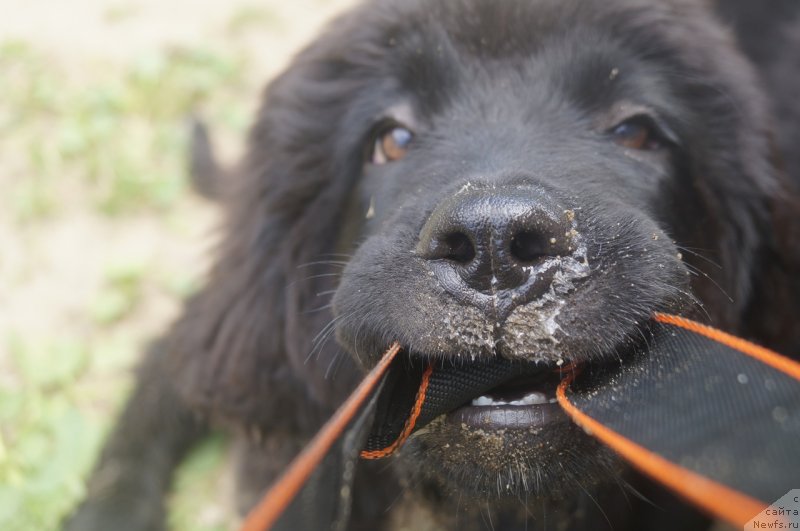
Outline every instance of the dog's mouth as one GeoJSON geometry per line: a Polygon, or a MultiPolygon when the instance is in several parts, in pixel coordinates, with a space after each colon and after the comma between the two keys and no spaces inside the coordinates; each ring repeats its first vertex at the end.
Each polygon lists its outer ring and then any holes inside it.
{"type": "Polygon", "coordinates": [[[446,421],[474,429],[492,430],[532,428],[540,427],[552,422],[568,420],[557,401],[556,390],[567,371],[557,366],[546,366],[538,365],[535,372],[515,377],[492,388],[463,405],[449,412],[446,417],[446,421]]]}
{"type": "Polygon", "coordinates": [[[537,429],[549,424],[568,420],[557,402],[556,391],[563,379],[576,370],[576,366],[565,362],[525,361],[497,358],[465,362],[449,361],[422,362],[418,357],[403,356],[391,367],[378,401],[374,423],[366,448],[368,452],[377,457],[382,457],[398,448],[406,438],[440,416],[446,422],[466,429],[496,432],[513,429],[537,429]]]}

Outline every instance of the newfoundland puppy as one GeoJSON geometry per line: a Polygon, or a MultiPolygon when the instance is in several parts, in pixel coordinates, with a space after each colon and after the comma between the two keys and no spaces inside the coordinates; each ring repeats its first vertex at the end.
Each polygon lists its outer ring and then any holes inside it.
{"type": "MultiPolygon", "coordinates": [[[[408,360],[466,363],[500,357],[537,365],[545,376],[564,363],[614,363],[646,336],[649,317],[659,310],[691,316],[796,357],[800,353],[799,204],[794,190],[800,167],[800,107],[793,98],[800,90],[800,5],[796,1],[690,0],[374,0],[337,20],[269,86],[250,133],[245,161],[217,187],[228,214],[224,240],[205,288],[187,302],[183,316],[145,358],[135,391],[101,457],[89,485],[89,496],[67,525],[72,530],[161,530],[172,469],[210,424],[234,431],[240,460],[238,503],[248,510],[391,342],[399,341],[408,360]]],[[[631,471],[575,425],[551,401],[556,383],[546,376],[518,380],[476,397],[417,432],[395,457],[359,467],[350,529],[615,529],[706,529],[709,521],[631,471]]]]}

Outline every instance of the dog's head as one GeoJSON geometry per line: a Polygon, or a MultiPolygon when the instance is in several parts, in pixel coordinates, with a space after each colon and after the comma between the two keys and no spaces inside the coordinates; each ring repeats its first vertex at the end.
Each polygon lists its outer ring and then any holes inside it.
{"type": "Polygon", "coordinates": [[[590,477],[599,452],[552,404],[555,371],[564,364],[613,362],[646,334],[647,321],[654,311],[697,313],[730,330],[739,330],[752,296],[761,251],[769,245],[770,206],[781,189],[769,161],[767,111],[750,68],[702,5],[690,1],[437,0],[400,2],[375,2],[338,21],[271,86],[252,133],[242,180],[231,199],[229,234],[207,289],[192,301],[180,355],[184,393],[193,401],[237,422],[296,433],[316,424],[359,374],[355,366],[369,367],[390,342],[398,340],[410,361],[463,364],[503,357],[531,365],[530,373],[474,399],[437,420],[410,441],[405,453],[420,473],[447,487],[484,496],[561,491],[575,474],[590,477]]]}

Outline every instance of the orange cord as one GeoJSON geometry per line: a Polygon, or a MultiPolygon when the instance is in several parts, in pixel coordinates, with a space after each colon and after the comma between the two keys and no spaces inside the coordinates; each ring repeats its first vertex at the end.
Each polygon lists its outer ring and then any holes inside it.
{"type": "Polygon", "coordinates": [[[773,351],[716,329],[682,317],[660,313],[655,313],[653,317],[658,322],[679,327],[701,335],[741,352],[766,364],[800,381],[800,364],[773,351]]]}
{"type": "Polygon", "coordinates": [[[360,456],[365,459],[378,459],[386,457],[393,453],[405,442],[412,432],[419,416],[424,403],[429,382],[433,370],[433,366],[429,365],[423,374],[420,386],[416,395],[415,402],[410,415],[406,421],[403,430],[396,440],[390,445],[384,449],[369,451],[362,451],[360,456]]]}
{"type": "MultiPolygon", "coordinates": [[[[767,506],[762,502],[677,465],[630,440],[582,412],[567,399],[566,391],[576,374],[568,374],[557,387],[557,398],[560,405],[571,418],[593,436],[616,451],[636,467],[718,518],[740,527],[753,518],[767,506]]],[[[800,365],[772,351],[726,333],[681,317],[658,313],[653,316],[657,322],[680,327],[713,340],[759,360],[795,378],[800,379],[800,365]]]]}
{"type": "Polygon", "coordinates": [[[401,348],[396,341],[386,352],[379,362],[306,447],[292,462],[287,470],[277,483],[267,492],[258,505],[251,510],[241,527],[241,531],[265,531],[270,529],[285,510],[339,437],[375,388],[401,348]]]}
{"type": "Polygon", "coordinates": [[[571,373],[557,387],[557,401],[575,423],[621,455],[637,468],[697,505],[705,509],[715,516],[741,528],[767,506],[763,503],[677,465],[656,454],[649,451],[578,410],[566,397],[566,389],[575,377],[571,373]]]}

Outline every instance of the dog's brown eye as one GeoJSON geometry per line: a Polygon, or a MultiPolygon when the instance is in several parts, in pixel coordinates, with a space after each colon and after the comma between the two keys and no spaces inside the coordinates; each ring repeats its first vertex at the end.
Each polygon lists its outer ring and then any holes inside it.
{"type": "Polygon", "coordinates": [[[398,160],[404,157],[413,138],[413,133],[408,129],[402,126],[395,126],[386,130],[378,136],[375,142],[372,153],[371,162],[375,164],[384,164],[398,160]]]}
{"type": "Polygon", "coordinates": [[[648,116],[637,116],[624,121],[610,129],[610,133],[618,144],[629,149],[642,150],[657,150],[663,148],[665,145],[664,137],[657,127],[648,116]]]}

